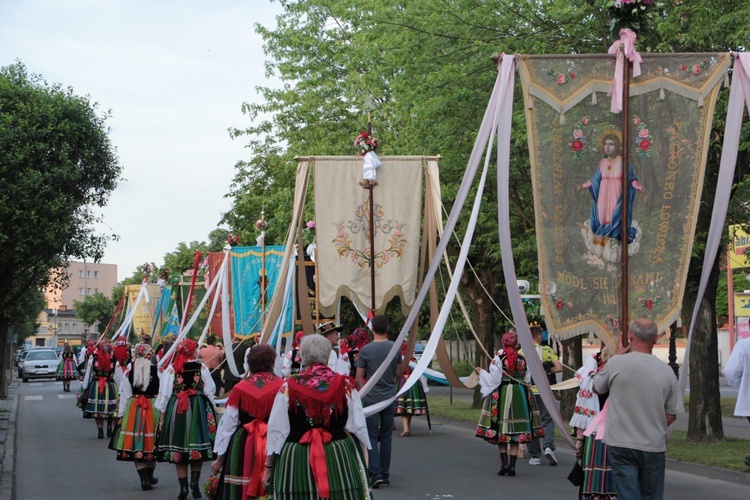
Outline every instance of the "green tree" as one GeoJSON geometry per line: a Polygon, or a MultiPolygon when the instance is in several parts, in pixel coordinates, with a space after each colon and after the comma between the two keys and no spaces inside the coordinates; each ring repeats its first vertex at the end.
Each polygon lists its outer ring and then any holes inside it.
{"type": "MultiPolygon", "coordinates": [[[[86,259],[100,261],[107,241],[115,236],[98,233],[95,224],[102,221],[97,209],[105,206],[119,179],[121,168],[118,164],[116,152],[109,139],[106,123],[109,114],[99,112],[97,104],[58,84],[49,84],[40,76],[28,74],[25,66],[20,62],[0,69],[0,250],[4,256],[0,265],[0,360],[4,359],[8,326],[15,322],[13,304],[31,290],[65,286],[64,278],[49,269],[65,268],[68,261],[86,259]]],[[[5,393],[4,369],[0,374],[0,392],[5,393]]]]}
{"type": "Polygon", "coordinates": [[[194,266],[196,252],[199,251],[205,254],[208,250],[208,245],[204,242],[193,241],[189,245],[185,242],[179,243],[175,251],[165,254],[164,259],[164,266],[168,268],[169,272],[173,275],[181,274],[188,270],[192,270],[194,266]]]}
{"type": "Polygon", "coordinates": [[[82,320],[86,325],[90,327],[96,324],[99,334],[103,333],[113,314],[116,302],[108,298],[103,294],[99,292],[87,296],[81,301],[74,301],[75,316],[82,320]]]}
{"type": "MultiPolygon", "coordinates": [[[[234,205],[223,221],[246,232],[263,206],[274,206],[268,233],[270,238],[283,238],[291,214],[296,155],[350,155],[352,137],[364,127],[366,112],[372,111],[374,134],[381,141],[380,155],[441,154],[440,172],[445,209],[450,211],[496,75],[496,67],[488,58],[493,53],[604,53],[612,42],[605,0],[589,0],[575,3],[559,0],[506,0],[501,3],[471,0],[424,0],[417,2],[361,0],[355,4],[344,0],[283,0],[275,28],[255,27],[264,39],[268,72],[281,78],[281,88],[260,88],[263,103],[242,105],[252,125],[235,131],[234,136],[247,138],[251,159],[239,163],[230,194],[234,205]]],[[[661,52],[741,50],[750,36],[750,4],[742,0],[660,2],[639,35],[638,50],[661,52]]],[[[466,272],[462,280],[479,334],[488,350],[493,349],[494,334],[507,326],[492,302],[506,307],[496,223],[496,193],[488,191],[468,259],[477,264],[475,273],[466,272]]],[[[535,227],[522,96],[517,88],[511,147],[511,230],[518,277],[537,282],[535,227]]],[[[700,386],[715,421],[719,410],[715,336],[715,313],[710,309],[703,333],[695,338],[707,349],[699,355],[703,362],[690,371],[699,378],[690,382],[694,392],[700,386]]],[[[695,256],[702,255],[715,191],[723,118],[717,116],[706,178],[703,207],[698,225],[695,256]]],[[[717,280],[711,280],[706,302],[712,307],[717,280]]],[[[690,289],[682,310],[692,310],[690,289]]],[[[690,413],[700,419],[701,413],[692,408],[690,413]]],[[[747,150],[747,134],[741,148],[747,150]]]]}

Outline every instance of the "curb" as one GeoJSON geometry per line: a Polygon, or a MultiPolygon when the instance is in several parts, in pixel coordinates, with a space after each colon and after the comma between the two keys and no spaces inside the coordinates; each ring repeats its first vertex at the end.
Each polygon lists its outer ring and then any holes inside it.
{"type": "Polygon", "coordinates": [[[0,498],[15,499],[16,497],[15,481],[16,477],[15,470],[15,460],[16,448],[15,444],[16,430],[16,423],[19,399],[17,389],[17,380],[13,377],[14,380],[8,385],[9,399],[13,398],[9,406],[10,407],[6,437],[4,445],[4,453],[0,467],[0,498]]]}
{"type": "Polygon", "coordinates": [[[740,472],[716,467],[706,466],[689,462],[666,458],[666,466],[668,470],[672,470],[688,474],[701,476],[707,478],[723,481],[746,485],[750,486],[750,472],[740,472]]]}

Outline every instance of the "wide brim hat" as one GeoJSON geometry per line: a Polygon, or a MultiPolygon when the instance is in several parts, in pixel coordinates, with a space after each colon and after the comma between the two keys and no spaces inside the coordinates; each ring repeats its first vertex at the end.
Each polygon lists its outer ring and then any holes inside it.
{"type": "Polygon", "coordinates": [[[322,324],[317,327],[317,332],[322,335],[327,335],[334,332],[338,333],[343,329],[342,325],[336,325],[333,321],[322,324]]]}

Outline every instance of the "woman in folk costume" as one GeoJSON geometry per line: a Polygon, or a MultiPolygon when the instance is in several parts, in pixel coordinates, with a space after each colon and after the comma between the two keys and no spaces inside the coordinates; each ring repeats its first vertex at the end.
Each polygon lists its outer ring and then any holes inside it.
{"type": "MultiPolygon", "coordinates": [[[[398,397],[395,413],[396,416],[401,416],[403,429],[401,436],[409,436],[411,432],[410,428],[412,416],[428,415],[428,409],[426,400],[425,389],[421,379],[409,388],[409,390],[398,397]]],[[[404,374],[399,382],[399,389],[404,385],[412,370],[407,366],[404,374]]],[[[408,348],[408,344],[405,340],[401,346],[402,356],[406,356],[408,348]]],[[[413,357],[410,359],[415,362],[418,361],[413,357]]]]}
{"type": "Polygon", "coordinates": [[[371,341],[370,333],[366,328],[358,327],[349,336],[349,342],[350,346],[348,351],[348,355],[350,367],[350,376],[354,378],[356,374],[356,360],[361,349],[371,341]]]}
{"type": "Polygon", "coordinates": [[[133,348],[133,360],[119,384],[120,398],[118,414],[118,424],[109,447],[117,452],[117,460],[134,462],[143,490],[151,490],[158,480],[154,475],[156,464],[155,448],[156,428],[160,418],[160,412],[154,406],[159,390],[159,379],[157,367],[151,363],[152,351],[150,344],[144,335],[141,342],[133,348]]]}
{"type": "Polygon", "coordinates": [[[194,498],[200,498],[200,475],[203,462],[214,459],[212,450],[217,427],[217,421],[213,401],[215,386],[208,368],[196,359],[198,343],[190,339],[185,339],[178,345],[173,363],[162,372],[159,393],[155,406],[162,413],[159,428],[156,456],[158,461],[175,463],[180,489],[179,499],[187,499],[188,489],[188,466],[191,470],[190,487],[194,498]]]}
{"type": "Polygon", "coordinates": [[[309,335],[302,340],[300,350],[304,369],[298,374],[288,377],[276,397],[268,424],[268,441],[263,484],[276,500],[307,498],[311,499],[352,500],[370,498],[363,450],[370,447],[362,403],[350,377],[336,373],[327,366],[331,348],[331,341],[320,335],[309,335]]]}
{"type": "Polygon", "coordinates": [[[531,375],[527,368],[525,358],[518,353],[516,332],[506,332],[502,338],[503,347],[492,360],[489,372],[477,367],[481,386],[481,393],[484,398],[483,406],[476,432],[476,436],[499,447],[501,467],[497,474],[503,476],[515,476],[515,466],[520,444],[529,442],[544,435],[544,431],[540,423],[538,410],[535,405],[530,385],[531,375]]]}
{"type": "Polygon", "coordinates": [[[64,392],[70,392],[70,386],[71,380],[78,378],[77,361],[76,363],[75,355],[72,350],[70,345],[65,341],[62,354],[61,355],[61,361],[58,367],[57,377],[63,382],[63,388],[64,392]]]}
{"type": "Polygon", "coordinates": [[[82,383],[77,394],[76,406],[83,411],[85,410],[87,405],[90,381],[92,376],[92,371],[91,362],[95,349],[96,344],[93,340],[89,340],[84,348],[80,352],[78,358],[78,367],[79,379],[82,383]]]}
{"type": "Polygon", "coordinates": [[[215,499],[251,499],[268,495],[261,482],[265,468],[267,425],[273,402],[284,380],[272,373],[276,357],[274,348],[267,344],[258,344],[248,350],[246,354],[247,371],[244,378],[233,388],[218,428],[214,451],[218,455],[212,466],[212,472],[216,474],[221,471],[215,499]]]}
{"type": "Polygon", "coordinates": [[[285,378],[292,374],[299,373],[301,366],[301,359],[299,355],[299,348],[301,340],[305,335],[304,331],[298,331],[295,335],[292,344],[292,348],[284,357],[282,364],[282,376],[285,378]]]}
{"type": "Polygon", "coordinates": [[[131,352],[132,346],[128,344],[124,336],[121,336],[116,339],[114,343],[113,356],[116,361],[116,367],[114,379],[118,387],[122,381],[128,368],[131,358],[131,352]]]}
{"type": "Polygon", "coordinates": [[[606,362],[611,356],[609,349],[605,346],[601,351],[589,357],[575,374],[575,378],[580,384],[573,415],[570,422],[576,433],[576,441],[575,454],[581,461],[581,465],[584,472],[584,478],[581,488],[581,498],[585,500],[612,500],[617,498],[615,485],[608,457],[608,448],[602,439],[604,432],[604,424],[606,420],[606,412],[600,410],[604,409],[607,395],[599,395],[593,392],[593,378],[603,367],[606,362]]]}
{"type": "Polygon", "coordinates": [[[98,431],[98,438],[103,439],[103,433],[104,421],[107,420],[107,434],[110,438],[112,434],[111,421],[117,418],[118,389],[114,381],[115,365],[112,346],[109,342],[103,341],[95,351],[90,360],[91,372],[87,387],[88,397],[83,413],[83,418],[95,418],[98,431]]]}

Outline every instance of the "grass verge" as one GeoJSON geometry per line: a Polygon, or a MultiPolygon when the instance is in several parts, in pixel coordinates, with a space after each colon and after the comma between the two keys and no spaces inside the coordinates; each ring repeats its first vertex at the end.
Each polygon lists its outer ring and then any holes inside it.
{"type": "MultiPolygon", "coordinates": [[[[723,442],[708,441],[696,443],[687,441],[687,435],[685,431],[673,430],[666,454],[667,458],[735,471],[744,472],[748,470],[744,463],[744,457],[750,455],[750,440],[727,437],[723,442]]],[[[475,424],[478,422],[480,409],[471,409],[471,403],[459,401],[455,401],[451,404],[447,398],[434,396],[429,398],[429,410],[432,415],[453,420],[475,424]]],[[[732,415],[736,398],[730,397],[721,397],[722,415],[732,415]]],[[[686,398],[685,402],[686,408],[690,399],[686,398]]]]}

